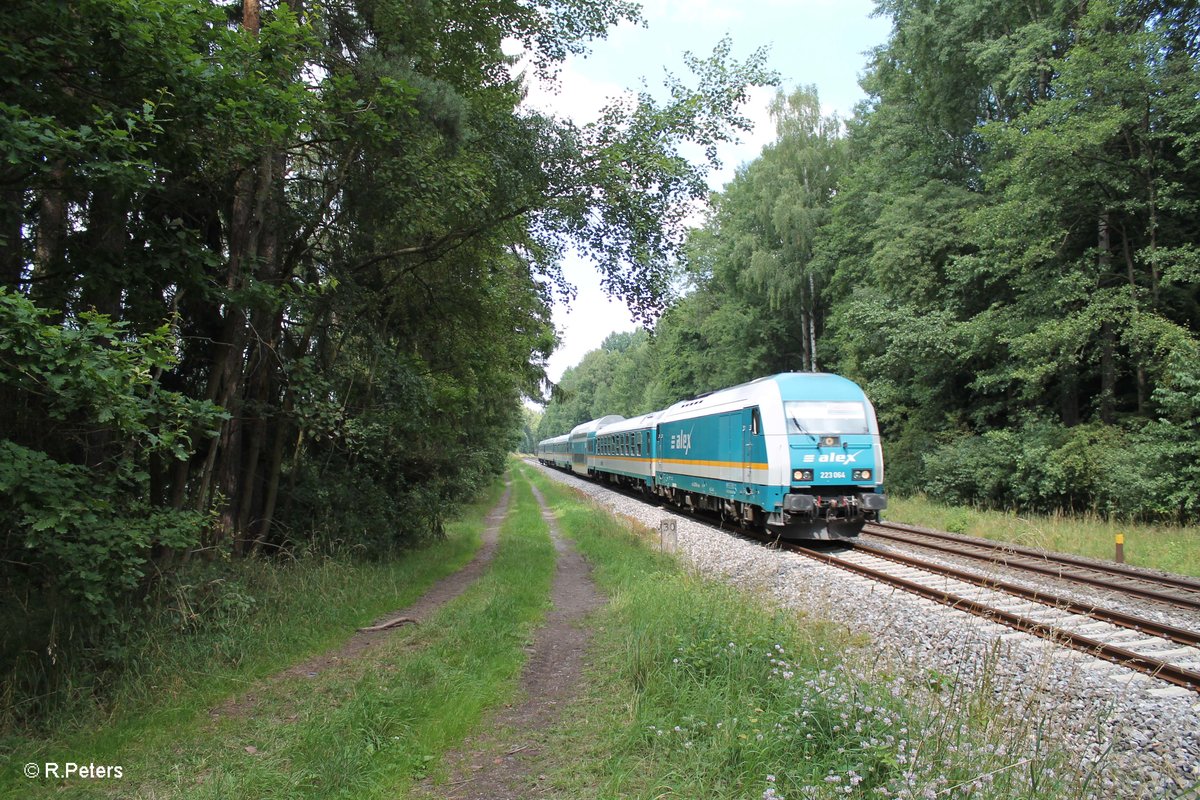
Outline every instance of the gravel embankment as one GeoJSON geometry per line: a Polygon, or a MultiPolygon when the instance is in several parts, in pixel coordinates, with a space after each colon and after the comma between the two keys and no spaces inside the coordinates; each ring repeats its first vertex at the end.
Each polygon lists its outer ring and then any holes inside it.
{"type": "Polygon", "coordinates": [[[885,587],[799,555],[776,551],[720,532],[704,524],[552,469],[540,467],[548,476],[578,488],[605,507],[654,529],[667,517],[678,519],[678,553],[703,574],[727,580],[741,587],[768,593],[781,605],[870,636],[870,657],[920,681],[933,670],[969,685],[990,685],[996,698],[1013,710],[1014,719],[1041,719],[1041,728],[1056,745],[1078,755],[1080,765],[1098,764],[1089,792],[1105,798],[1177,798],[1200,785],[1200,695],[929,601],[885,587]]]}

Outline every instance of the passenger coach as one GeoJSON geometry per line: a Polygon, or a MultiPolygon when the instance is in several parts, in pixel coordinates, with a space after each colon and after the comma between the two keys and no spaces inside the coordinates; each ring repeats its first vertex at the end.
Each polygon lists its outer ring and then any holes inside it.
{"type": "Polygon", "coordinates": [[[654,478],[656,433],[654,422],[662,412],[654,412],[634,418],[622,420],[605,426],[597,432],[596,443],[597,452],[595,456],[593,471],[611,482],[648,492],[653,490],[654,478]]]}

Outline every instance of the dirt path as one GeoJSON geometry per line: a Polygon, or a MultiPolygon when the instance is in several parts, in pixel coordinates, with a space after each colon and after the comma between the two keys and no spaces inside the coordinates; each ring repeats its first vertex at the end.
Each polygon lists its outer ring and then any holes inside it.
{"type": "Polygon", "coordinates": [[[576,695],[584,661],[584,654],[593,634],[583,623],[585,616],[605,602],[591,578],[591,567],[558,530],[557,523],[539,491],[533,487],[558,555],[551,595],[552,608],[543,627],[536,631],[522,679],[523,702],[503,709],[488,726],[489,732],[467,741],[461,749],[447,753],[446,760],[451,776],[445,785],[435,786],[428,780],[415,787],[413,797],[446,800],[513,800],[546,796],[549,787],[543,786],[537,767],[544,756],[541,745],[543,734],[557,718],[561,707],[576,695]]]}
{"type": "Polygon", "coordinates": [[[465,567],[435,583],[427,592],[411,605],[383,616],[369,627],[376,627],[403,618],[404,622],[394,626],[375,630],[360,629],[340,647],[313,657],[262,680],[258,685],[210,710],[210,716],[214,719],[247,715],[257,707],[259,694],[266,688],[291,678],[314,678],[322,672],[359,657],[371,646],[387,637],[404,624],[419,624],[444,604],[459,596],[485,573],[495,553],[500,528],[507,513],[511,497],[511,482],[508,482],[500,499],[486,518],[481,545],[474,557],[465,567]]]}

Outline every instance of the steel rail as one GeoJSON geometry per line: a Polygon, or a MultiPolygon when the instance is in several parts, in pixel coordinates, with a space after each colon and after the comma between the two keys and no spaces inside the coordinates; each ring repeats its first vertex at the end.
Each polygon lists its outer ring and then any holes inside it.
{"type": "Polygon", "coordinates": [[[950,541],[955,541],[999,551],[1034,557],[1050,562],[1061,563],[1099,571],[1122,575],[1148,582],[1170,586],[1200,593],[1200,581],[1181,576],[1150,574],[1115,562],[1098,564],[1094,561],[1066,554],[1050,553],[1037,549],[1006,542],[997,542],[940,531],[935,531],[901,523],[889,522],[867,523],[867,528],[881,528],[907,532],[923,536],[950,541]]]}
{"type": "Polygon", "coordinates": [[[954,608],[963,610],[1021,631],[1062,644],[1122,666],[1140,671],[1189,690],[1200,692],[1200,673],[1081,635],[1069,632],[1041,622],[988,606],[982,603],[826,554],[797,546],[790,546],[788,549],[827,564],[859,574],[954,608]]]}
{"type": "Polygon", "coordinates": [[[930,563],[899,554],[886,551],[862,542],[855,542],[854,549],[907,566],[929,571],[985,588],[995,589],[1053,607],[1056,610],[1089,617],[1125,628],[1170,640],[1183,645],[1200,647],[1200,633],[1117,611],[1086,604],[1019,585],[978,575],[943,565],[930,563]]]}
{"type": "MultiPolygon", "coordinates": [[[[1067,572],[1061,567],[1042,566],[1018,560],[1012,560],[996,553],[1005,551],[993,547],[991,553],[974,553],[936,542],[923,542],[877,530],[866,531],[869,535],[917,546],[937,551],[1054,577],[1059,579],[1093,586],[1175,605],[1200,611],[1200,598],[1194,599],[1129,585],[1115,584],[1107,580],[1067,572]]],[[[982,547],[988,550],[988,545],[977,545],[973,542],[961,541],[965,545],[982,547]]],[[[1092,565],[1087,568],[1102,573],[1105,568],[1092,565]]],[[[916,535],[927,535],[923,532],[912,532],[916,535]]]]}

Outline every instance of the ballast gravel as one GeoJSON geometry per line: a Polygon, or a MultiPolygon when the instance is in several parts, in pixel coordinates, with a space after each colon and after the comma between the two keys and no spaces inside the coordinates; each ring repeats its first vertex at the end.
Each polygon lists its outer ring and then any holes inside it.
{"type": "Polygon", "coordinates": [[[1053,744],[1077,756],[1081,774],[1090,773],[1089,786],[1080,788],[1082,796],[1121,798],[1200,798],[1200,694],[1170,685],[1141,674],[869,580],[795,554],[775,550],[719,531],[683,515],[540,465],[547,476],[577,488],[613,512],[655,529],[664,518],[677,520],[677,553],[701,574],[769,595],[781,606],[870,637],[871,656],[891,670],[922,682],[932,675],[950,676],[968,686],[990,686],[995,698],[1024,720],[1039,719],[1038,727],[1053,744]]]}

